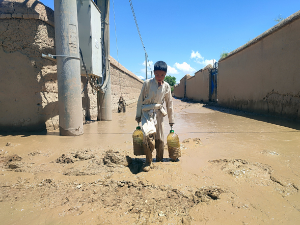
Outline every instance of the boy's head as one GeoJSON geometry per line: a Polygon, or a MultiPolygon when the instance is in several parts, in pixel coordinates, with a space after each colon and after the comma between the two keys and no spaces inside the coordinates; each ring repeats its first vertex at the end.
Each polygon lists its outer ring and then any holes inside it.
{"type": "Polygon", "coordinates": [[[167,65],[166,63],[162,61],[157,61],[159,62],[156,62],[154,66],[154,70],[155,78],[158,83],[161,83],[164,79],[166,75],[167,71],[167,65]]]}

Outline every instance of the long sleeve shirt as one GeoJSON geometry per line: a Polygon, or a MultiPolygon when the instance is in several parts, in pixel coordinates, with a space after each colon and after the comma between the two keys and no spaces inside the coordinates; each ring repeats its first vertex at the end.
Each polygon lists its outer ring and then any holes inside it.
{"type": "Polygon", "coordinates": [[[155,104],[159,104],[164,105],[165,102],[166,104],[166,110],[168,115],[169,123],[174,123],[173,104],[170,85],[166,82],[162,82],[162,86],[159,86],[157,81],[153,78],[145,81],[141,90],[137,105],[136,117],[141,119],[142,115],[142,107],[145,105],[155,104]]]}

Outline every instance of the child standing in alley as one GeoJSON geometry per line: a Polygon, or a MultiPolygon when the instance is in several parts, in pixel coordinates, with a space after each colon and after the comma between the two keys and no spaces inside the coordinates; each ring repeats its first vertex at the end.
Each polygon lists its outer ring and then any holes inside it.
{"type": "Polygon", "coordinates": [[[154,70],[155,78],[150,79],[145,81],[142,88],[137,104],[136,119],[137,122],[142,122],[142,129],[144,136],[144,150],[146,157],[146,162],[142,169],[146,172],[148,172],[152,166],[152,153],[155,147],[156,151],[156,161],[159,162],[163,160],[164,148],[163,118],[168,114],[169,123],[172,127],[174,123],[173,106],[171,91],[170,85],[164,81],[167,71],[167,64],[162,61],[157,61],[154,66],[154,70]],[[166,111],[164,108],[164,103],[166,103],[166,111]]]}

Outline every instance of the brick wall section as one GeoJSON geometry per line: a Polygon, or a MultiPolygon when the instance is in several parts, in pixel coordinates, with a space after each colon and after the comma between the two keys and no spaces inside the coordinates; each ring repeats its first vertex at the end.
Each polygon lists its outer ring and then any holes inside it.
{"type": "MultiPolygon", "coordinates": [[[[25,1],[18,0],[16,1],[4,1],[0,2],[0,66],[1,70],[0,83],[0,131],[8,131],[12,130],[19,131],[33,131],[58,129],[59,123],[58,105],[57,70],[56,63],[41,57],[42,53],[55,55],[54,11],[45,6],[40,2],[31,0],[25,1]]],[[[128,103],[132,103],[137,100],[143,82],[132,73],[111,59],[112,100],[113,108],[115,108],[120,94],[119,81],[115,76],[120,74],[122,85],[122,93],[128,103]]],[[[97,95],[86,81],[86,77],[82,76],[82,89],[83,117],[87,119],[97,120],[97,95]]]]}
{"type": "Polygon", "coordinates": [[[117,103],[121,95],[122,95],[128,105],[131,104],[136,103],[138,99],[143,83],[144,82],[140,79],[134,74],[128,70],[123,66],[117,62],[114,58],[110,57],[110,72],[111,76],[112,98],[112,106],[113,110],[117,110],[117,103]],[[121,88],[120,86],[121,83],[121,88]]]}
{"type": "Polygon", "coordinates": [[[0,83],[0,130],[43,130],[47,127],[58,128],[57,83],[56,66],[54,62],[41,58],[42,53],[46,53],[55,54],[54,43],[53,11],[37,1],[32,1],[2,1],[0,4],[0,66],[1,70],[0,83]]]}
{"type": "Polygon", "coordinates": [[[175,86],[174,87],[174,92],[173,92],[175,97],[179,98],[183,98],[187,96],[185,96],[186,90],[186,80],[191,76],[188,74],[184,76],[180,81],[180,83],[175,86]]]}
{"type": "Polygon", "coordinates": [[[227,57],[219,62],[218,85],[218,103],[224,106],[264,114],[271,114],[292,119],[300,119],[300,75],[299,77],[300,66],[299,62],[300,56],[299,45],[300,47],[300,10],[261,35],[239,48],[230,53],[227,57]]]}
{"type": "Polygon", "coordinates": [[[181,79],[179,84],[174,87],[174,96],[180,98],[184,98],[184,97],[195,101],[208,102],[209,100],[209,77],[210,73],[211,65],[209,65],[202,69],[196,72],[194,76],[186,75],[181,79]],[[185,92],[185,97],[184,95],[185,92]]]}
{"type": "Polygon", "coordinates": [[[196,80],[195,76],[192,76],[187,79],[186,80],[186,98],[193,99],[194,99],[195,92],[197,88],[196,80]]]}
{"type": "Polygon", "coordinates": [[[209,100],[209,82],[210,68],[212,67],[207,67],[205,68],[200,70],[196,72],[194,76],[191,77],[186,80],[186,97],[195,101],[208,102],[209,100]]]}
{"type": "Polygon", "coordinates": [[[209,64],[207,67],[202,70],[198,71],[195,75],[199,81],[198,93],[198,97],[196,97],[196,100],[199,100],[204,102],[208,102],[209,100],[210,82],[209,84],[210,78],[210,71],[212,67],[209,64]]]}
{"type": "Polygon", "coordinates": [[[1,2],[0,13],[0,19],[9,19],[13,18],[18,19],[35,19],[43,21],[48,24],[52,26],[54,26],[54,12],[50,8],[46,6],[42,3],[36,0],[5,0],[1,2]]]}

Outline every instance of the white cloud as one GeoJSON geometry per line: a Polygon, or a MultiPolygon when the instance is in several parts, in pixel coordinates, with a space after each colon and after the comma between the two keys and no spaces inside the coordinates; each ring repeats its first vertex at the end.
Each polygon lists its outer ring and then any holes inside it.
{"type": "MultiPolygon", "coordinates": [[[[147,74],[148,78],[151,77],[151,71],[155,70],[154,69],[154,66],[153,61],[148,61],[147,66],[147,74]]],[[[145,61],[141,64],[145,67],[142,69],[141,68],[141,72],[145,74],[146,72],[146,70],[145,65],[146,65],[145,61]]],[[[154,74],[153,75],[154,77],[154,74]]]]}
{"type": "Polygon", "coordinates": [[[146,79],[142,76],[136,76],[139,78],[143,80],[144,80],[146,79]]]}
{"type": "Polygon", "coordinates": [[[192,49],[191,57],[192,59],[195,58],[197,60],[201,59],[202,60],[205,58],[203,57],[202,57],[200,53],[198,51],[194,52],[192,49]]]}
{"type": "MultiPolygon", "coordinates": [[[[153,67],[154,67],[153,61],[148,61],[147,66],[152,68],[153,67]]],[[[144,65],[146,65],[145,60],[142,65],[146,66],[144,65]]]]}
{"type": "Polygon", "coordinates": [[[168,65],[167,72],[169,74],[178,74],[178,72],[175,68],[168,65]]]}
{"type": "Polygon", "coordinates": [[[204,67],[208,65],[209,64],[211,64],[213,67],[213,63],[217,61],[214,59],[209,59],[211,60],[205,59],[203,58],[205,57],[201,56],[201,55],[198,51],[194,52],[192,49],[191,58],[196,60],[195,61],[195,62],[204,66],[204,67]]]}
{"type": "Polygon", "coordinates": [[[206,66],[206,65],[211,64],[213,67],[214,62],[216,62],[216,60],[214,59],[210,59],[212,60],[204,60],[203,64],[206,66]]]}
{"type": "Polygon", "coordinates": [[[185,62],[184,62],[181,64],[176,62],[175,65],[176,68],[186,73],[192,73],[196,71],[195,69],[190,66],[190,65],[185,62]]]}

